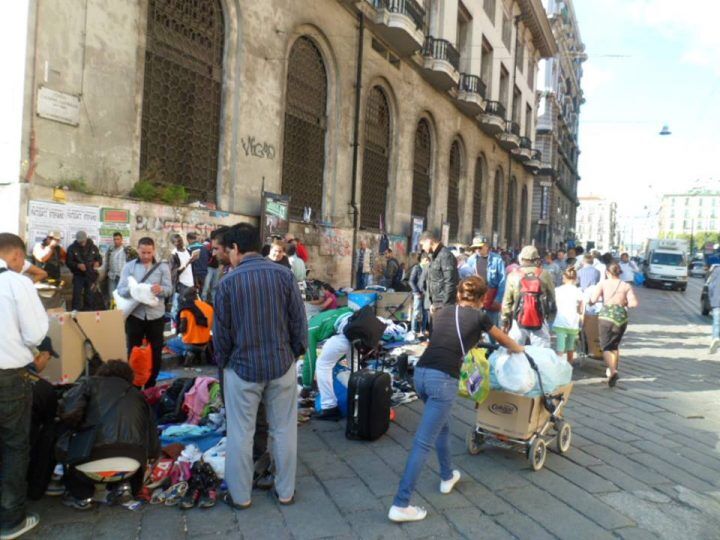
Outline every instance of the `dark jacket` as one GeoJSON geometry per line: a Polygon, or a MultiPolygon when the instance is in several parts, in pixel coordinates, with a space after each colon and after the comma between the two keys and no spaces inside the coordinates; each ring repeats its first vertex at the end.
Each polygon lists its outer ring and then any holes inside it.
{"type": "Polygon", "coordinates": [[[194,279],[203,278],[207,275],[208,271],[209,261],[211,253],[206,243],[196,242],[189,245],[187,248],[191,255],[198,250],[200,251],[199,257],[192,263],[193,275],[194,279]]]}
{"type": "Polygon", "coordinates": [[[94,263],[102,264],[103,260],[98,248],[89,237],[83,247],[78,241],[74,241],[69,247],[67,251],[67,257],[66,264],[73,275],[86,276],[90,277],[97,276],[97,270],[93,268],[94,263]],[[83,264],[87,267],[85,271],[80,270],[78,267],[79,264],[83,264]]]}
{"type": "MultiPolygon", "coordinates": [[[[83,380],[65,394],[60,405],[59,417],[66,426],[76,429],[85,426],[98,425],[93,448],[98,449],[105,447],[129,447],[135,450],[141,449],[146,459],[156,458],[161,450],[155,421],[149,406],[140,392],[126,380],[118,377],[91,377],[83,380]]],[[[58,442],[58,457],[68,450],[63,447],[63,437],[58,442]]]]}
{"type": "Polygon", "coordinates": [[[416,264],[411,268],[408,282],[412,292],[415,294],[423,294],[423,285],[421,281],[423,270],[421,264],[416,264]]]}
{"type": "Polygon", "coordinates": [[[457,264],[455,257],[449,249],[440,243],[437,248],[431,256],[431,262],[428,270],[427,283],[427,288],[430,299],[432,305],[438,307],[455,304],[456,298],[457,286],[459,279],[457,264]]]}

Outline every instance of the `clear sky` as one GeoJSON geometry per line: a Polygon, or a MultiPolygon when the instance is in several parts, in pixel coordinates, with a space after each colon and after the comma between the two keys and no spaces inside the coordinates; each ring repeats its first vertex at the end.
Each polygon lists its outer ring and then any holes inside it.
{"type": "Polygon", "coordinates": [[[573,0],[581,34],[589,59],[584,64],[583,86],[586,102],[581,109],[580,122],[579,195],[598,194],[617,200],[620,214],[638,215],[650,197],[666,192],[687,190],[698,178],[705,181],[711,178],[720,181],[720,0],[573,0]],[[657,135],[664,123],[673,133],[669,136],[657,135]]]}

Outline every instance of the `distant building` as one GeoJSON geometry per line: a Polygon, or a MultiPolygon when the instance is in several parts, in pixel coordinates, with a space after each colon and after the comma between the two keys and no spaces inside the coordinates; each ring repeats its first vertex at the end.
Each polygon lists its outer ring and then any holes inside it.
{"type": "Polygon", "coordinates": [[[579,146],[578,141],[578,128],[580,107],[584,101],[581,83],[583,73],[582,64],[587,58],[571,0],[543,0],[558,47],[558,55],[539,62],[538,99],[538,117],[535,142],[536,147],[541,153],[541,166],[535,179],[533,194],[532,235],[537,245],[550,248],[563,247],[575,237],[576,210],[578,203],[577,195],[579,146]]]}
{"type": "Polygon", "coordinates": [[[586,247],[590,243],[594,244],[594,249],[604,252],[610,251],[617,246],[617,204],[604,198],[596,196],[579,197],[580,205],[577,212],[577,234],[578,244],[586,247]]]}
{"type": "Polygon", "coordinates": [[[676,237],[683,235],[697,234],[701,232],[712,232],[717,233],[720,229],[720,185],[697,186],[684,193],[665,194],[662,198],[659,216],[659,234],[663,237],[676,237]]]}

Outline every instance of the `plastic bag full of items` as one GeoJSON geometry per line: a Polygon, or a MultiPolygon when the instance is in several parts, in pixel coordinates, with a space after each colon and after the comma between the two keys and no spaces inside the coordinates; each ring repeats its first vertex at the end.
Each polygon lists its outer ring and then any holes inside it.
{"type": "MultiPolygon", "coordinates": [[[[533,397],[541,395],[540,387],[537,376],[524,354],[511,354],[506,350],[501,348],[490,356],[490,380],[492,389],[533,397]]],[[[572,367],[564,358],[557,355],[552,349],[534,346],[526,346],[525,350],[533,359],[538,367],[545,392],[549,393],[560,387],[569,383],[572,378],[572,367]]]]}

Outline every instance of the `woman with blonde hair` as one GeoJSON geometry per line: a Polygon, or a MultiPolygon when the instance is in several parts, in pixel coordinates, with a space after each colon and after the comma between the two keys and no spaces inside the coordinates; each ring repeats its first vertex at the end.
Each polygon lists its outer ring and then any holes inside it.
{"type": "Polygon", "coordinates": [[[460,281],[457,290],[457,303],[441,310],[434,316],[430,343],[416,365],[414,379],[416,392],[425,405],[423,413],[398,490],[388,514],[388,519],[397,522],[420,521],[428,515],[424,508],[409,505],[411,496],[431,448],[435,447],[440,465],[440,492],[448,495],[460,478],[460,471],[452,469],[452,457],[450,447],[449,423],[453,404],[457,393],[461,366],[466,353],[481,340],[483,333],[487,333],[501,345],[515,353],[524,352],[523,348],[493,324],[489,317],[481,308],[487,287],[483,279],[473,276],[460,281]]]}

